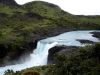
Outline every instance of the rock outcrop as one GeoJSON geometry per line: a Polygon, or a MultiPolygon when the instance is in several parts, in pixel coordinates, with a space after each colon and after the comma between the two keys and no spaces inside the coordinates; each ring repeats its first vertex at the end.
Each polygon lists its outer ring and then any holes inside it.
{"type": "Polygon", "coordinates": [[[91,32],[91,34],[94,34],[92,36],[97,38],[100,39],[100,32],[91,32]]]}
{"type": "Polygon", "coordinates": [[[48,60],[48,64],[51,64],[55,62],[53,61],[56,53],[65,54],[65,55],[70,53],[75,50],[79,48],[75,46],[67,46],[61,45],[63,46],[56,46],[50,49],[49,51],[48,60]]]}
{"type": "Polygon", "coordinates": [[[13,6],[18,6],[18,5],[15,0],[0,0],[0,4],[3,4],[13,6]]]}

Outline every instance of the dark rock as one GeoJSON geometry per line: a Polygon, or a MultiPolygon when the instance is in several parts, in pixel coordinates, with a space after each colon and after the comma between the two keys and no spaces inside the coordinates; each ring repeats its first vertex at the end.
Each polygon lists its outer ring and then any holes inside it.
{"type": "Polygon", "coordinates": [[[85,40],[81,39],[83,40],[78,39],[76,40],[83,44],[94,44],[95,42],[89,40],[85,40]]]}
{"type": "Polygon", "coordinates": [[[56,46],[50,49],[49,51],[48,60],[48,64],[51,64],[55,62],[53,60],[56,53],[65,54],[65,55],[69,53],[78,48],[79,47],[73,46],[66,46],[62,45],[64,46],[56,46]]]}
{"type": "Polygon", "coordinates": [[[2,58],[7,55],[7,50],[5,46],[1,44],[0,45],[0,58],[2,58]]]}
{"type": "MultiPolygon", "coordinates": [[[[27,58],[25,57],[28,57],[30,53],[32,53],[35,48],[36,48],[38,40],[34,40],[32,43],[32,41],[28,43],[27,43],[24,45],[20,47],[16,47],[15,49],[12,49],[11,45],[6,45],[0,44],[0,61],[2,61],[2,63],[0,63],[0,66],[11,65],[15,64],[15,61],[19,62],[19,60],[20,62],[22,58],[23,60],[27,58]],[[10,51],[10,49],[11,49],[11,50],[10,51]]],[[[17,64],[18,64],[18,63],[17,62],[17,64]]]]}
{"type": "Polygon", "coordinates": [[[0,3],[3,4],[13,6],[18,6],[18,5],[15,0],[0,0],[0,3]]]}
{"type": "Polygon", "coordinates": [[[97,38],[100,39],[100,32],[91,32],[91,34],[94,34],[92,36],[97,38]]]}

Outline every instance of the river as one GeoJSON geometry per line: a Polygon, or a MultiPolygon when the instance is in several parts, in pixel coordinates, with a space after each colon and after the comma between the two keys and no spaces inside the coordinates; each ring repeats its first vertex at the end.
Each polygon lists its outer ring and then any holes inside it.
{"type": "Polygon", "coordinates": [[[87,30],[83,31],[72,31],[61,34],[57,36],[51,37],[49,37],[45,39],[38,41],[37,47],[34,51],[33,49],[33,53],[29,55],[30,59],[26,59],[28,60],[20,64],[13,65],[9,65],[4,67],[0,67],[0,75],[4,75],[4,72],[9,69],[9,70],[18,71],[28,68],[35,66],[38,66],[47,65],[48,51],[49,49],[55,46],[59,45],[74,46],[84,46],[84,44],[83,44],[78,41],[77,42],[77,38],[79,40],[89,40],[95,42],[100,42],[100,41],[99,39],[92,36],[94,34],[89,33],[92,32],[100,32],[100,31],[96,30],[87,30]]]}

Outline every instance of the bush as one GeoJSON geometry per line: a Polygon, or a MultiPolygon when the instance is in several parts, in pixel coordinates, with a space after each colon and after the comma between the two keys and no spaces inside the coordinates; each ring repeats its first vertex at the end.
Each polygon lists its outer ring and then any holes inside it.
{"type": "Polygon", "coordinates": [[[25,71],[25,72],[21,74],[23,75],[40,75],[39,72],[35,71],[25,71]]]}

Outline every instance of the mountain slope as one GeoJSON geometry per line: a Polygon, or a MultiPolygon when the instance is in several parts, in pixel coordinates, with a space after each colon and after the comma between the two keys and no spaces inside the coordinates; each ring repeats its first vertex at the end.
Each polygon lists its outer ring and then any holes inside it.
{"type": "MultiPolygon", "coordinates": [[[[89,19],[86,17],[84,18],[90,20],[92,19],[92,21],[86,21],[79,17],[74,15],[72,15],[62,10],[57,6],[50,3],[40,1],[36,1],[28,3],[24,5],[17,5],[17,3],[13,0],[0,0],[0,63],[6,63],[5,61],[1,61],[5,59],[9,61],[9,60],[18,59],[18,55],[19,57],[25,52],[32,51],[36,46],[36,41],[40,39],[45,38],[49,36],[53,36],[58,34],[61,33],[68,31],[82,29],[100,29],[100,23],[95,21],[95,17],[94,20],[91,16],[89,19]]],[[[96,17],[98,20],[98,22],[100,18],[96,17]]]]}
{"type": "Polygon", "coordinates": [[[17,6],[18,4],[14,1],[16,0],[0,0],[0,4],[2,4],[12,6],[17,6]]]}
{"type": "MultiPolygon", "coordinates": [[[[60,17],[65,16],[65,12],[58,7],[58,6],[51,4],[47,2],[37,1],[29,3],[28,3],[22,6],[22,8],[23,6],[25,10],[29,11],[34,12],[41,15],[45,17],[49,17],[53,18],[56,17],[60,17]]],[[[66,14],[67,14],[67,13],[66,12],[66,14]]],[[[68,13],[68,15],[69,15],[69,14],[68,13]]]]}

